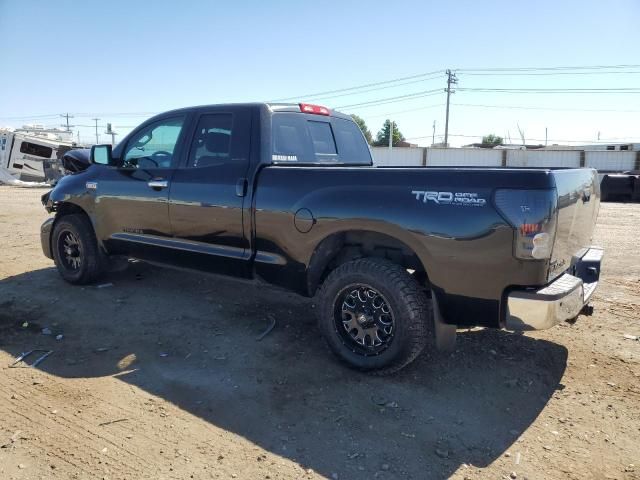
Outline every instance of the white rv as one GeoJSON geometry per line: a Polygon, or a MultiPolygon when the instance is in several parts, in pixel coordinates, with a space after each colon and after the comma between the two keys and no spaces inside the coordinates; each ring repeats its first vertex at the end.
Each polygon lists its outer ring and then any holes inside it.
{"type": "Polygon", "coordinates": [[[20,129],[0,128],[0,172],[7,173],[17,180],[32,182],[52,182],[64,174],[61,161],[62,155],[77,145],[71,141],[71,132],[55,129],[46,129],[39,125],[27,125],[20,129]]]}

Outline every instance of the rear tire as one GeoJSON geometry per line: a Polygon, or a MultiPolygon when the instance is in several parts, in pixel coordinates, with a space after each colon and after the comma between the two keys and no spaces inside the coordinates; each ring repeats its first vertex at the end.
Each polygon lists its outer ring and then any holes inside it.
{"type": "Polygon", "coordinates": [[[77,214],[71,214],[63,217],[56,221],[51,239],[51,245],[54,261],[58,271],[64,280],[72,284],[84,285],[94,282],[104,271],[104,258],[99,250],[93,228],[89,220],[85,215],[77,214]]]}
{"type": "Polygon", "coordinates": [[[344,362],[354,368],[382,375],[394,373],[410,363],[418,356],[433,337],[433,320],[431,304],[423,289],[404,268],[387,260],[375,258],[364,258],[342,264],[330,273],[320,288],[317,297],[320,330],[332,351],[344,362]]]}

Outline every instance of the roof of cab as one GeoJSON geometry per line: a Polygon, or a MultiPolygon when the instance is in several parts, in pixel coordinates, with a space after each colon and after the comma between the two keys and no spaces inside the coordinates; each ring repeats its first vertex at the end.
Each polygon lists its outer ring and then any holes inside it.
{"type": "MultiPolygon", "coordinates": [[[[168,114],[184,113],[188,113],[196,111],[222,107],[244,107],[265,108],[272,112],[283,112],[302,113],[300,107],[300,103],[278,103],[256,102],[250,102],[246,103],[236,103],[214,104],[202,105],[186,107],[163,112],[155,116],[164,116],[168,114]]],[[[349,115],[337,111],[327,107],[331,111],[331,116],[346,119],[352,119],[349,115]]]]}

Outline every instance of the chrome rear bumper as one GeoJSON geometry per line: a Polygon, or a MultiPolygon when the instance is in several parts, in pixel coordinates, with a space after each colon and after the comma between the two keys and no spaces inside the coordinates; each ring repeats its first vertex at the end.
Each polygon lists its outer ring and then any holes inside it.
{"type": "Polygon", "coordinates": [[[519,331],[547,329],[563,321],[574,319],[588,302],[598,284],[601,263],[603,255],[603,249],[596,247],[591,247],[571,268],[571,273],[566,273],[547,285],[538,289],[513,290],[508,294],[505,327],[506,329],[519,331]]]}

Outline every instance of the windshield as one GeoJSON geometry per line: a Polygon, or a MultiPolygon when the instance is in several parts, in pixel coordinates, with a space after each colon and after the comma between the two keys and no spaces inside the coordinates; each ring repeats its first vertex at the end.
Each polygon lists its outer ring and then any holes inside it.
{"type": "Polygon", "coordinates": [[[277,163],[330,163],[371,165],[371,158],[369,148],[359,128],[353,121],[340,118],[287,112],[273,113],[272,122],[272,162],[277,163]]]}

